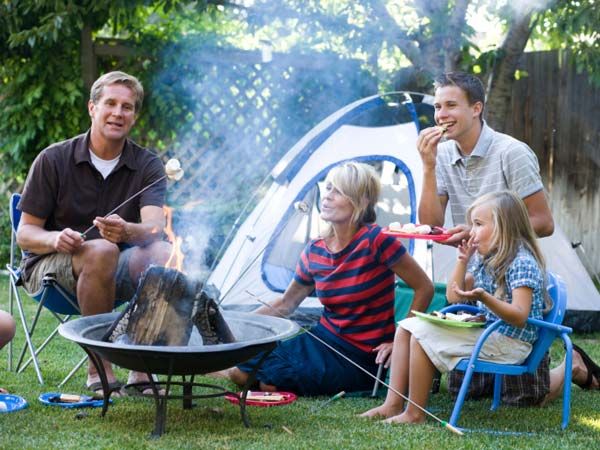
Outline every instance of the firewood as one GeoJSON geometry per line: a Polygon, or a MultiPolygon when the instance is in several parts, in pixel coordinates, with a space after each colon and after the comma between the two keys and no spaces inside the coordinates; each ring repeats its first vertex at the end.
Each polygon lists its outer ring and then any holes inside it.
{"type": "Polygon", "coordinates": [[[126,342],[142,345],[157,345],[180,346],[188,345],[194,325],[201,336],[204,345],[234,342],[235,338],[221,314],[217,303],[202,290],[202,283],[189,280],[184,274],[176,270],[152,265],[142,275],[137,290],[128,307],[112,324],[103,339],[114,343],[122,334],[127,336],[126,342]]]}

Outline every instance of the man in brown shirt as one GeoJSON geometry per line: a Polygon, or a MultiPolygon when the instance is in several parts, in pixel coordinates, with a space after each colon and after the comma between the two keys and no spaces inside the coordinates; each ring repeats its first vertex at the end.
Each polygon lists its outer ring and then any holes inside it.
{"type": "MultiPolygon", "coordinates": [[[[26,254],[22,264],[24,285],[29,292],[36,292],[45,273],[53,273],[63,286],[75,293],[83,316],[112,311],[116,299],[129,300],[133,294],[140,275],[149,264],[164,264],[170,253],[170,245],[163,240],[164,216],[162,208],[165,201],[166,181],[160,182],[106,218],[106,214],[130,196],[164,175],[164,167],[158,157],[127,138],[143,101],[143,88],[136,78],[122,72],[110,72],[99,78],[92,87],[88,104],[91,126],[87,133],[50,146],[40,153],[30,169],[19,205],[22,214],[16,240],[26,254]],[[93,223],[96,227],[85,236],[81,235],[93,223]]],[[[94,367],[89,363],[87,385],[94,390],[100,389],[99,377],[94,367]]],[[[104,362],[111,388],[119,387],[109,363],[104,362]]],[[[131,372],[128,383],[147,381],[146,374],[131,372]]]]}

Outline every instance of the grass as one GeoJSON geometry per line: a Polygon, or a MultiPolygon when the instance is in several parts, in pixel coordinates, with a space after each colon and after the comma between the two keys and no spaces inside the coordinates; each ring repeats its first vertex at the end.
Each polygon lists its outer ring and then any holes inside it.
{"type": "MultiPolygon", "coordinates": [[[[70,410],[42,405],[37,399],[41,393],[57,390],[56,386],[83,354],[77,346],[59,337],[42,354],[41,361],[46,384],[39,386],[33,368],[28,368],[21,374],[7,371],[7,349],[0,351],[0,385],[29,400],[29,408],[15,413],[0,415],[0,448],[39,449],[84,449],[88,448],[117,449],[172,449],[183,448],[254,449],[274,448],[289,449],[405,448],[428,449],[462,448],[467,449],[491,448],[500,449],[529,448],[543,449],[596,448],[600,429],[600,394],[573,387],[571,423],[566,431],[560,431],[561,400],[543,408],[518,408],[502,407],[495,414],[489,411],[490,401],[468,402],[463,409],[460,425],[478,430],[491,429],[522,433],[503,435],[477,432],[458,437],[431,421],[422,426],[390,426],[356,417],[360,413],[380,403],[381,399],[346,397],[319,409],[325,398],[302,398],[290,405],[268,408],[248,407],[252,427],[247,429],[242,425],[238,407],[220,398],[195,400],[196,408],[183,410],[179,401],[171,400],[168,406],[166,432],[160,439],[151,439],[150,434],[154,426],[154,404],[152,400],[139,398],[117,398],[105,417],[101,418],[99,409],[70,410]]],[[[442,391],[431,399],[428,410],[447,421],[453,404],[442,385],[442,391]]],[[[584,347],[592,357],[600,360],[599,334],[574,336],[574,341],[584,347]]],[[[82,369],[61,391],[67,393],[84,393],[85,375],[82,369]]],[[[8,310],[7,279],[3,276],[0,280],[0,308],[8,310]]],[[[24,333],[19,329],[14,340],[15,350],[21,347],[24,333]]],[[[563,356],[557,343],[551,353],[556,364],[563,356]]],[[[41,324],[47,330],[51,330],[52,320],[49,314],[41,324]]],[[[29,314],[34,311],[34,302],[25,301],[29,314]]],[[[116,374],[123,380],[126,376],[126,371],[119,369],[116,374]]],[[[213,380],[201,378],[196,380],[215,384],[213,380]]]]}

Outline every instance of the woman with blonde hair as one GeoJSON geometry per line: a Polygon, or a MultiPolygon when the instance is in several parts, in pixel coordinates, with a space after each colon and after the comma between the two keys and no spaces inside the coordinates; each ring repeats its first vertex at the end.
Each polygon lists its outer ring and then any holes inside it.
{"type": "MultiPolygon", "coordinates": [[[[481,196],[467,210],[467,219],[471,229],[469,241],[463,240],[458,249],[458,260],[449,281],[446,294],[449,301],[454,303],[463,300],[476,301],[485,312],[488,323],[499,318],[506,322],[489,336],[482,348],[479,358],[497,363],[520,364],[528,356],[537,337],[537,328],[525,322],[529,318],[542,319],[543,310],[549,306],[545,288],[545,266],[523,201],[511,191],[502,191],[481,196]]],[[[407,392],[410,399],[422,407],[426,406],[435,368],[443,373],[452,370],[460,360],[471,355],[483,328],[450,328],[416,318],[409,318],[400,322],[395,338],[392,357],[391,386],[402,393],[407,392]]],[[[405,423],[420,423],[425,421],[424,413],[411,403],[404,409],[404,400],[389,389],[384,404],[363,414],[367,417],[388,417],[388,422],[405,423]]]]}
{"type": "MultiPolygon", "coordinates": [[[[378,362],[385,362],[390,354],[395,327],[394,320],[394,291],[395,275],[399,276],[415,291],[412,308],[424,312],[433,296],[433,286],[424,272],[397,239],[383,234],[381,229],[375,222],[375,209],[380,190],[379,178],[371,166],[355,162],[347,162],[330,170],[326,178],[320,216],[330,225],[325,235],[310,242],[304,250],[297,265],[295,276],[282,297],[258,309],[257,313],[278,316],[291,314],[305,298],[312,294],[317,296],[324,306],[322,316],[311,332],[349,358],[372,373],[376,372],[378,362]]],[[[303,333],[278,345],[262,364],[257,375],[260,390],[277,390],[292,391],[302,395],[328,395],[342,391],[368,390],[373,384],[373,379],[307,333],[303,333]]],[[[246,383],[259,357],[221,373],[239,385],[246,383]]]]}

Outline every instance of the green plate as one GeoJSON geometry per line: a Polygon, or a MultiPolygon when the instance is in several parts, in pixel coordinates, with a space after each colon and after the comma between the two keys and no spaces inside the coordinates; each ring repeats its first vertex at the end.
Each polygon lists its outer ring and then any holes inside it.
{"type": "Polygon", "coordinates": [[[441,325],[450,327],[467,328],[481,327],[485,326],[486,322],[467,322],[457,321],[442,319],[438,317],[425,313],[413,310],[412,313],[416,316],[424,320],[441,325]]]}

